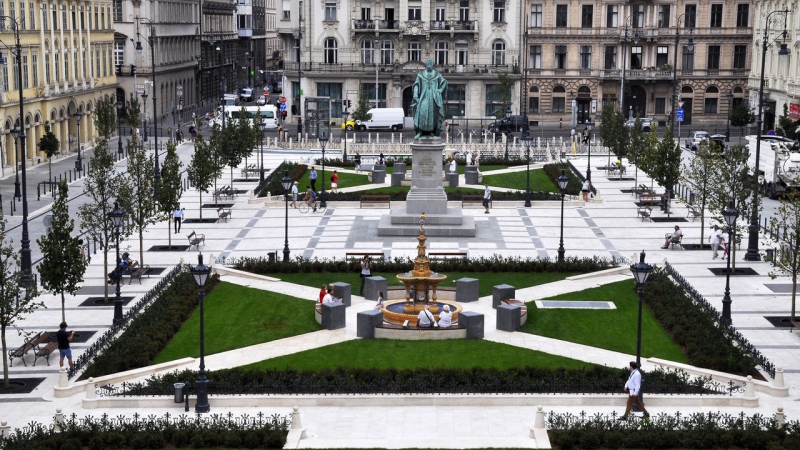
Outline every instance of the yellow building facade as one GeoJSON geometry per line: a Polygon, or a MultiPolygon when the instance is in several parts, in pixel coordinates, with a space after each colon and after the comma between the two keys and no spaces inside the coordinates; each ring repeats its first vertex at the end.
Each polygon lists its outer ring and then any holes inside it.
{"type": "Polygon", "coordinates": [[[30,1],[0,0],[0,15],[2,19],[0,38],[4,64],[0,68],[0,140],[2,147],[0,159],[4,167],[14,167],[16,161],[23,161],[22,156],[17,157],[21,143],[15,144],[11,131],[23,122],[25,137],[25,161],[28,166],[46,162],[46,155],[38,150],[38,143],[48,122],[61,143],[61,156],[77,152],[80,144],[91,143],[95,136],[93,115],[97,100],[106,95],[114,96],[116,84],[113,60],[114,26],[111,0],[73,1],[30,1]],[[21,68],[17,66],[17,46],[15,29],[18,33],[21,50],[21,68]],[[19,105],[20,87],[22,88],[23,113],[21,118],[19,105]],[[83,113],[80,122],[76,117],[77,112],[83,113]],[[22,76],[21,87],[19,80],[19,69],[22,76]]]}

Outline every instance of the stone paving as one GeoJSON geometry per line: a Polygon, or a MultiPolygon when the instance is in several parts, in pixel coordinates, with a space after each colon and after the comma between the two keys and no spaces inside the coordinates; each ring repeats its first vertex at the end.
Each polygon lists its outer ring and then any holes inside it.
{"type": "MultiPolygon", "coordinates": [[[[500,403],[488,396],[457,397],[413,396],[407,399],[353,403],[353,399],[307,402],[300,409],[307,438],[289,443],[299,447],[449,447],[547,447],[548,441],[529,437],[539,398],[522,396],[500,403]]],[[[564,243],[567,255],[633,258],[644,248],[649,263],[668,261],[719,310],[726,280],[707,269],[724,267],[724,261],[712,260],[709,251],[660,250],[664,235],[675,224],[643,222],[636,216],[635,197],[620,190],[630,188],[634,181],[612,181],[600,169],[591,171],[599,197],[587,203],[570,198],[564,209],[564,243]]],[[[753,268],[759,275],[732,277],[733,323],[759,350],[784,371],[789,397],[775,397],[758,392],[758,407],[683,406],[669,399],[651,398],[650,413],[702,411],[772,415],[781,406],[790,420],[800,417],[800,334],[772,326],[764,316],[787,316],[790,304],[786,277],[771,280],[767,262],[741,262],[742,251],[736,266],[753,268]]],[[[429,238],[429,251],[465,251],[472,257],[497,254],[527,257],[546,256],[555,257],[559,242],[560,202],[535,202],[532,208],[498,202],[488,216],[479,208],[466,208],[463,214],[474,216],[478,231],[476,239],[429,238]]],[[[381,251],[391,257],[415,255],[415,239],[376,236],[377,222],[388,209],[359,209],[357,202],[330,203],[324,214],[303,214],[290,208],[288,236],[292,256],[342,258],[347,251],[381,251]]],[[[192,230],[207,236],[200,250],[220,266],[221,257],[262,256],[271,251],[282,252],[284,241],[284,204],[276,198],[269,202],[242,194],[235,199],[232,217],[226,224],[184,223],[180,234],[171,238],[180,245],[192,230]]],[[[0,396],[0,419],[13,427],[23,427],[32,421],[51,422],[56,409],[80,415],[182,413],[182,406],[145,408],[85,408],[82,394],[56,399],[53,388],[58,383],[58,356],[50,356],[50,366],[27,357],[27,367],[16,359],[11,376],[46,378],[32,394],[0,396]]],[[[355,339],[356,312],[371,308],[371,302],[353,295],[353,306],[347,310],[347,328],[331,332],[321,331],[206,357],[206,365],[212,370],[355,339]]],[[[522,333],[496,331],[490,296],[467,305],[467,309],[486,314],[486,339],[614,367],[623,367],[633,356],[522,333]]],[[[93,256],[82,291],[66,300],[66,316],[72,330],[94,331],[96,339],[111,323],[114,307],[99,305],[86,307],[78,305],[101,292],[105,277],[100,253],[93,256]]],[[[622,269],[596,277],[580,277],[517,291],[517,299],[529,301],[632,278],[624,263],[622,269]]],[[[222,274],[226,281],[314,300],[318,290],[273,280],[222,274]]],[[[60,301],[51,294],[41,296],[48,308],[37,311],[20,324],[26,331],[55,330],[60,319],[60,301]]],[[[599,405],[577,405],[549,396],[544,411],[606,413],[623,411],[625,398],[621,396],[599,405]]],[[[215,406],[211,397],[212,413],[266,412],[288,414],[299,399],[288,398],[260,406],[215,406]]],[[[168,268],[182,261],[195,264],[197,255],[195,250],[184,252],[146,252],[144,264],[168,268]]],[[[145,235],[143,248],[167,244],[167,223],[155,224],[145,235]]],[[[159,276],[122,286],[122,295],[139,297],[155,285],[159,276]]],[[[311,153],[283,153],[268,151],[265,164],[272,169],[285,159],[298,160],[307,159],[311,153]]],[[[188,218],[196,217],[200,196],[191,189],[181,199],[188,218]]],[[[700,220],[678,223],[685,232],[684,243],[698,243],[700,220]]],[[[124,242],[121,247],[138,258],[138,238],[124,242]]],[[[9,349],[21,344],[13,329],[7,335],[9,349]]],[[[235,171],[237,189],[253,189],[255,181],[240,182],[235,171]]],[[[178,149],[185,162],[193,147],[186,143],[178,149]]],[[[674,203],[675,217],[686,217],[686,208],[674,203]]],[[[73,344],[76,358],[91,342],[73,344]]],[[[576,167],[586,167],[586,160],[576,159],[576,167]]],[[[228,170],[220,185],[230,184],[228,170]]],[[[203,217],[214,217],[214,211],[206,209],[203,217]]],[[[639,182],[650,183],[640,172],[639,182]]],[[[73,183],[71,193],[79,189],[79,183],[73,183]]],[[[645,360],[645,369],[654,366],[645,360]]],[[[48,208],[40,206],[37,215],[48,208]]],[[[197,367],[196,360],[186,367],[197,367]]]]}

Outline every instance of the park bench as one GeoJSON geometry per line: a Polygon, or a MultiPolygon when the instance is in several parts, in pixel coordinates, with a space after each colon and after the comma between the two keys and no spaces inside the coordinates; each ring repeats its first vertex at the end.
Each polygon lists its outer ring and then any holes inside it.
{"type": "Polygon", "coordinates": [[[370,206],[377,205],[385,205],[386,207],[390,207],[390,195],[377,195],[374,194],[370,195],[360,195],[360,207],[363,208],[365,204],[370,206]]]}
{"type": "Polygon", "coordinates": [[[369,256],[374,259],[378,259],[382,260],[385,257],[383,252],[346,252],[346,259],[350,260],[354,260],[361,261],[365,256],[369,256]]]}
{"type": "Polygon", "coordinates": [[[651,189],[647,186],[643,184],[641,184],[637,187],[633,187],[631,191],[633,195],[637,195],[637,196],[643,193],[650,193],[651,189]]]}
{"type": "Polygon", "coordinates": [[[432,261],[443,261],[449,258],[454,259],[467,258],[467,252],[455,251],[453,252],[428,252],[429,258],[432,261]]]}
{"type": "MultiPolygon", "coordinates": [[[[483,201],[484,199],[482,195],[463,195],[462,198],[462,208],[469,206],[478,206],[483,207],[483,201]]],[[[493,206],[492,205],[492,201],[493,200],[489,199],[489,207],[493,206]]]]}
{"type": "MultiPolygon", "coordinates": [[[[35,350],[34,355],[34,366],[36,365],[36,361],[40,358],[44,358],[49,366],[49,358],[53,351],[58,350],[58,342],[56,341],[50,340],[49,335],[47,340],[42,340],[35,350]]],[[[50,333],[44,333],[48,335],[50,333]]]]}
{"type": "Polygon", "coordinates": [[[623,165],[613,165],[609,167],[607,171],[608,175],[617,174],[622,175],[626,174],[626,167],[623,165]]]}
{"type": "Polygon", "coordinates": [[[637,216],[641,216],[643,222],[647,219],[653,221],[650,217],[652,213],[652,207],[650,206],[642,206],[637,209],[637,216]]]}
{"type": "Polygon", "coordinates": [[[251,164],[241,170],[241,174],[246,177],[250,174],[253,173],[257,173],[259,169],[256,166],[256,164],[251,164]]]}
{"type": "Polygon", "coordinates": [[[220,220],[225,220],[226,223],[229,217],[231,217],[231,209],[229,208],[219,207],[221,208],[217,208],[217,212],[220,220]]]}
{"type": "Polygon", "coordinates": [[[223,197],[228,198],[233,198],[235,195],[235,190],[231,188],[232,187],[226,185],[221,188],[216,190],[213,195],[214,199],[219,199],[223,197]]]}
{"type": "Polygon", "coordinates": [[[677,237],[672,237],[672,233],[666,233],[665,235],[665,239],[670,241],[669,242],[669,247],[671,251],[677,245],[681,250],[685,249],[682,246],[682,235],[677,237]]]}
{"type": "Polygon", "coordinates": [[[692,205],[687,205],[688,212],[687,213],[687,218],[691,216],[693,223],[696,218],[701,216],[702,214],[701,210],[692,205]]]}
{"type": "Polygon", "coordinates": [[[25,341],[24,344],[17,348],[8,351],[10,366],[13,366],[13,358],[19,358],[23,360],[23,364],[27,366],[24,359],[24,355],[30,351],[34,349],[45,339],[49,339],[49,332],[40,332],[25,341]]]}
{"type": "Polygon", "coordinates": [[[203,234],[197,234],[194,230],[190,235],[186,236],[189,242],[189,247],[194,246],[196,246],[199,251],[199,246],[200,244],[204,244],[205,239],[205,235],[203,234]]]}
{"type": "MultiPolygon", "coordinates": [[[[129,274],[130,275],[129,286],[134,278],[138,279],[141,285],[141,277],[146,274],[149,278],[150,266],[148,265],[144,265],[141,267],[132,267],[129,274]]],[[[138,262],[134,263],[138,265],[138,262]]]]}
{"type": "Polygon", "coordinates": [[[665,193],[658,193],[650,192],[648,193],[642,193],[638,195],[640,205],[654,205],[660,204],[661,198],[665,193]]]}

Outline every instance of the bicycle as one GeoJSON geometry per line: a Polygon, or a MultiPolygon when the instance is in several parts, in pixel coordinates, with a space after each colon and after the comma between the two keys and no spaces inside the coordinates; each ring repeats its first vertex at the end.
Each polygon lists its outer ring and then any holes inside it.
{"type": "Polygon", "coordinates": [[[307,213],[311,208],[315,212],[323,213],[326,209],[326,207],[321,205],[318,200],[314,202],[314,207],[310,206],[308,201],[302,201],[298,206],[299,211],[302,213],[307,213]]]}

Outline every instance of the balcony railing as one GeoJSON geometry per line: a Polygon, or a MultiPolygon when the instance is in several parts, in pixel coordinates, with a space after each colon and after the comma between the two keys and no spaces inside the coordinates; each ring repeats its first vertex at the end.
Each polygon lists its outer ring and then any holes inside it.
{"type": "MultiPolygon", "coordinates": [[[[648,69],[628,69],[625,73],[626,79],[633,80],[672,80],[674,70],[648,69]]],[[[612,69],[610,70],[600,70],[600,79],[620,79],[622,76],[622,69],[612,69]]]]}
{"type": "Polygon", "coordinates": [[[399,30],[399,21],[379,20],[352,20],[352,28],[355,30],[362,30],[366,31],[377,30],[385,31],[386,30],[399,30]]]}
{"type": "Polygon", "coordinates": [[[432,21],[430,24],[430,31],[434,32],[443,31],[477,31],[477,21],[454,21],[432,21]]]}
{"type": "MultiPolygon", "coordinates": [[[[453,74],[462,74],[465,76],[490,76],[495,77],[499,73],[507,73],[520,74],[519,66],[511,65],[454,65],[450,64],[442,67],[436,66],[436,69],[444,73],[453,74]]],[[[375,63],[343,63],[329,64],[313,62],[303,62],[302,67],[303,72],[337,73],[335,74],[352,72],[357,73],[375,73],[375,63]]],[[[380,73],[411,74],[416,74],[420,70],[416,66],[407,68],[401,64],[379,64],[378,69],[380,73]]],[[[284,62],[284,69],[289,72],[296,72],[298,67],[297,62],[284,62]]]]}

